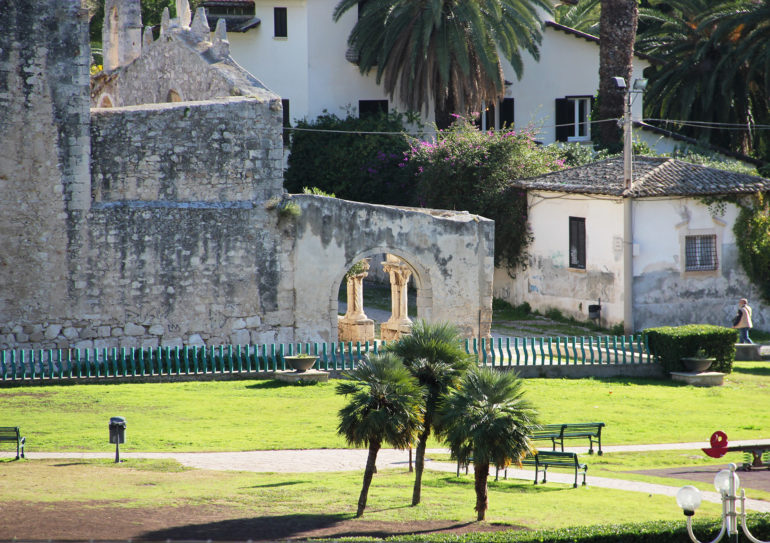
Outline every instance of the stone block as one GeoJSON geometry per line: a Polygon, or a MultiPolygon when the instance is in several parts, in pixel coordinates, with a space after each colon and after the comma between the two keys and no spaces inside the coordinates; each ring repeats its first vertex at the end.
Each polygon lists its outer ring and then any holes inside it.
{"type": "Polygon", "coordinates": [[[245,319],[245,327],[248,328],[256,328],[262,325],[262,318],[261,320],[260,316],[256,315],[256,316],[249,317],[245,319]]]}
{"type": "Polygon", "coordinates": [[[62,330],[62,326],[57,324],[51,324],[46,328],[45,333],[45,338],[49,340],[55,339],[59,335],[62,330]]]}
{"type": "Polygon", "coordinates": [[[111,335],[111,327],[109,326],[99,326],[97,329],[97,333],[98,337],[104,338],[112,336],[111,335]]]}
{"type": "Polygon", "coordinates": [[[66,338],[70,340],[74,339],[80,336],[77,329],[71,326],[68,327],[64,328],[62,331],[62,335],[66,338]]]}
{"type": "Polygon", "coordinates": [[[176,337],[174,338],[161,338],[161,347],[183,347],[183,341],[181,337],[176,337]]]}
{"type": "Polygon", "coordinates": [[[200,334],[193,334],[188,337],[187,344],[191,346],[203,346],[206,344],[200,334]]]}
{"type": "Polygon", "coordinates": [[[162,325],[155,324],[157,325],[154,325],[150,326],[149,330],[149,334],[158,336],[162,336],[165,332],[165,327],[162,325]]]}
{"type": "Polygon", "coordinates": [[[81,330],[79,335],[81,339],[91,339],[97,337],[97,333],[95,329],[91,326],[87,326],[81,330]]]}
{"type": "MultiPolygon", "coordinates": [[[[143,326],[137,325],[133,323],[126,323],[124,329],[124,333],[129,336],[141,336],[145,334],[145,329],[143,326]]],[[[82,338],[82,333],[81,336],[82,338]]]]}
{"type": "Polygon", "coordinates": [[[249,330],[242,329],[244,330],[238,330],[230,334],[230,342],[235,345],[241,345],[250,343],[250,334],[249,330]]]}
{"type": "Polygon", "coordinates": [[[684,382],[690,385],[702,387],[722,386],[724,383],[724,378],[725,374],[720,372],[702,372],[698,373],[682,372],[671,372],[671,379],[677,381],[684,382]]]}

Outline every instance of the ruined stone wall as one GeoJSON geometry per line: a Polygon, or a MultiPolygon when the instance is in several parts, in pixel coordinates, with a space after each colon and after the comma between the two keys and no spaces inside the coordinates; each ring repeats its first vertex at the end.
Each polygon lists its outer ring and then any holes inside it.
{"type": "Polygon", "coordinates": [[[239,67],[227,54],[227,50],[220,47],[186,28],[174,27],[166,30],[158,39],[143,46],[140,56],[130,64],[120,68],[118,72],[106,73],[96,77],[92,99],[92,107],[102,106],[103,97],[107,95],[111,107],[178,101],[197,101],[210,99],[214,97],[251,96],[264,100],[277,98],[259,80],[239,67]]]}
{"type": "Polygon", "coordinates": [[[90,194],[88,167],[89,135],[89,52],[87,46],[88,15],[78,2],[63,2],[59,0],[38,0],[31,2],[11,0],[0,2],[0,19],[4,22],[0,38],[0,345],[28,339],[34,322],[40,329],[47,329],[49,318],[59,319],[69,311],[67,297],[73,286],[70,273],[78,265],[71,257],[70,248],[77,247],[83,209],[87,208],[90,194]]]}
{"type": "MultiPolygon", "coordinates": [[[[417,290],[417,317],[431,321],[448,321],[457,325],[465,337],[487,337],[491,323],[494,222],[466,212],[440,211],[365,204],[320,196],[298,195],[293,198],[301,207],[302,213],[297,222],[297,236],[294,261],[296,304],[295,313],[296,327],[303,332],[302,339],[312,341],[335,341],[337,331],[338,290],[345,274],[352,265],[366,257],[379,258],[384,252],[396,255],[412,269],[412,277],[417,290]]],[[[380,267],[380,261],[372,259],[372,267],[380,267]]]]}
{"type": "Polygon", "coordinates": [[[94,202],[133,200],[192,201],[219,201],[264,200],[282,192],[282,168],[283,148],[280,136],[281,116],[278,100],[263,102],[255,99],[234,97],[220,101],[164,104],[93,110],[92,120],[92,189],[94,202]]]}

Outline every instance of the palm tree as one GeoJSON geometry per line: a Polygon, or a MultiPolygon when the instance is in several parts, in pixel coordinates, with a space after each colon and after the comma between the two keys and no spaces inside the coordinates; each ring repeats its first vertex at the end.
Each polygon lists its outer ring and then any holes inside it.
{"type": "MultiPolygon", "coordinates": [[[[740,10],[749,0],[738,1],[724,0],[715,4],[712,0],[667,0],[669,11],[643,10],[640,15],[649,26],[640,36],[637,45],[641,51],[665,60],[650,73],[650,83],[646,91],[645,116],[653,118],[720,123],[734,123],[748,127],[751,121],[751,104],[747,63],[736,60],[734,55],[737,50],[746,48],[742,34],[745,29],[738,22],[745,13],[740,10]]],[[[707,138],[710,143],[721,145],[745,153],[751,150],[749,131],[726,131],[712,130],[707,138]]],[[[703,133],[685,125],[679,126],[675,124],[675,128],[695,137],[703,133]]]]}
{"type": "Polygon", "coordinates": [[[440,426],[454,457],[461,463],[469,463],[471,455],[474,467],[477,520],[484,520],[488,504],[487,479],[490,465],[505,467],[512,463],[519,464],[525,455],[534,450],[530,439],[531,431],[536,425],[536,412],[523,396],[522,380],[513,372],[500,372],[487,368],[477,368],[468,372],[457,387],[451,390],[442,404],[440,414],[440,426]]]}
{"type": "Polygon", "coordinates": [[[355,446],[368,446],[369,451],[365,469],[362,489],[359,497],[356,516],[360,517],[365,509],[369,489],[375,469],[377,453],[384,442],[401,449],[411,446],[416,435],[422,428],[422,410],[423,394],[418,382],[406,369],[398,357],[386,353],[363,361],[346,375],[350,380],[339,383],[336,387],[336,393],[350,397],[348,403],[339,412],[338,433],[346,438],[348,443],[355,446]]]}
{"type": "Polygon", "coordinates": [[[573,4],[563,3],[555,7],[553,13],[555,22],[568,27],[593,35],[599,35],[600,4],[600,0],[582,0],[573,4]]]}
{"type": "MultiPolygon", "coordinates": [[[[618,89],[613,79],[619,76],[630,82],[633,68],[632,64],[638,17],[637,0],[601,0],[600,25],[600,53],[598,106],[599,110],[599,120],[615,119],[623,117],[625,105],[625,94],[623,89],[618,89]]],[[[620,142],[620,131],[615,123],[603,121],[600,125],[600,140],[606,146],[620,142]]]]}
{"type": "Polygon", "coordinates": [[[493,103],[504,95],[504,81],[499,53],[508,59],[519,77],[522,71],[521,49],[526,49],[535,59],[539,58],[538,46],[542,38],[539,11],[550,13],[551,8],[549,0],[480,0],[472,2],[457,0],[340,0],[332,16],[336,22],[350,9],[359,7],[359,17],[348,39],[349,46],[357,54],[360,73],[365,74],[375,70],[378,85],[382,82],[391,99],[396,95],[408,108],[417,111],[427,108],[433,98],[437,125],[446,127],[451,113],[469,113],[484,101],[493,103]]]}
{"type": "Polygon", "coordinates": [[[419,505],[421,497],[421,484],[426,446],[431,433],[438,402],[460,378],[474,361],[473,357],[464,351],[457,328],[448,323],[430,323],[421,320],[414,323],[410,334],[402,337],[387,348],[400,357],[412,375],[416,377],[425,390],[425,412],[422,432],[419,435],[415,458],[415,478],[412,505],[419,505]]]}

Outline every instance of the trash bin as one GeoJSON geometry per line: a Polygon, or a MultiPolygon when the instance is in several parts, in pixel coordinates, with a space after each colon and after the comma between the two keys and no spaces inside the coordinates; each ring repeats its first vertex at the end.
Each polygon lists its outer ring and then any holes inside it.
{"type": "Polygon", "coordinates": [[[109,439],[111,444],[120,444],[125,443],[125,438],[126,420],[122,417],[111,417],[109,424],[109,439]]]}
{"type": "Polygon", "coordinates": [[[601,305],[589,305],[588,308],[588,315],[590,319],[599,319],[600,317],[601,309],[601,305]]]}

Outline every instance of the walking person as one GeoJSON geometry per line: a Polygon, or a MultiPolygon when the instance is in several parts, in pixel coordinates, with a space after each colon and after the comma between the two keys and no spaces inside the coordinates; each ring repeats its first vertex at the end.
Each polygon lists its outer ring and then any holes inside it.
{"type": "Polygon", "coordinates": [[[738,313],[735,318],[733,327],[739,330],[739,343],[746,343],[750,344],[753,343],[749,337],[749,330],[753,327],[752,318],[752,310],[748,303],[747,299],[743,298],[739,300],[738,313]]]}

